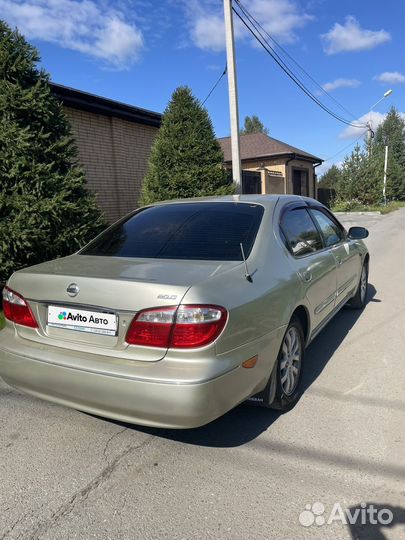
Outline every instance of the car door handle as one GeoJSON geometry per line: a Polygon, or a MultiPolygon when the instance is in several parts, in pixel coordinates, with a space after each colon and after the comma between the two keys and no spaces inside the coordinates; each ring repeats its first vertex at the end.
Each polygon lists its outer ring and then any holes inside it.
{"type": "Polygon", "coordinates": [[[338,256],[336,256],[336,262],[339,267],[342,263],[342,259],[338,256]]]}
{"type": "Polygon", "coordinates": [[[310,271],[306,271],[301,274],[303,281],[307,283],[311,282],[312,278],[312,273],[310,271]]]}

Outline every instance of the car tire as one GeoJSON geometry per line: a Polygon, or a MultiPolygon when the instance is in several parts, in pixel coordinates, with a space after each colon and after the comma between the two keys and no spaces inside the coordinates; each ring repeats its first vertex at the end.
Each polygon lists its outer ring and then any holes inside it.
{"type": "Polygon", "coordinates": [[[367,298],[368,280],[368,265],[367,261],[363,264],[361,272],[360,279],[355,295],[349,302],[349,306],[354,309],[363,309],[366,303],[367,298]]]}
{"type": "Polygon", "coordinates": [[[293,317],[290,322],[285,333],[275,365],[264,394],[266,398],[264,405],[269,408],[285,412],[293,408],[298,401],[301,394],[300,388],[302,378],[304,354],[305,350],[305,341],[301,322],[297,317],[293,317]]]}

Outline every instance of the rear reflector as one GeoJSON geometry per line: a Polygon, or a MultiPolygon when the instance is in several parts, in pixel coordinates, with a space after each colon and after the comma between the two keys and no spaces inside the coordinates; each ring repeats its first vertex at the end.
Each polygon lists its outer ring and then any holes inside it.
{"type": "Polygon", "coordinates": [[[194,348],[206,346],[214,341],[224,328],[227,318],[227,311],[220,306],[204,305],[186,305],[178,307],[158,308],[141,311],[135,316],[127,333],[126,341],[130,344],[168,348],[194,348]]]}
{"type": "Polygon", "coordinates": [[[3,290],[3,308],[5,317],[12,322],[25,326],[33,328],[37,328],[38,326],[30,307],[24,298],[20,295],[6,286],[3,290]]]}

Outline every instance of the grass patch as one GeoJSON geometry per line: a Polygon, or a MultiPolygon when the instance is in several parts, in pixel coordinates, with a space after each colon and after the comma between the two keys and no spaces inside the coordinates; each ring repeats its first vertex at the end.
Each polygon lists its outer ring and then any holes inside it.
{"type": "Polygon", "coordinates": [[[5,320],[4,315],[2,311],[0,311],[0,331],[5,325],[5,320]]]}
{"type": "Polygon", "coordinates": [[[379,205],[364,205],[356,203],[353,201],[348,201],[346,202],[340,202],[332,206],[331,210],[334,212],[373,212],[377,211],[383,214],[387,214],[400,208],[405,206],[405,201],[391,201],[385,207],[383,204],[379,205]]]}

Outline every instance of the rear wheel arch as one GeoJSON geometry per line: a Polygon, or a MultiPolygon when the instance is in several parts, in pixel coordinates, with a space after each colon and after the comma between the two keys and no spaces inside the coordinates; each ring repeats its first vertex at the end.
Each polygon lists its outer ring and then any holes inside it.
{"type": "Polygon", "coordinates": [[[369,253],[366,253],[366,254],[364,258],[364,263],[367,267],[368,268],[369,266],[369,262],[370,258],[369,253]]]}
{"type": "Polygon", "coordinates": [[[305,344],[307,344],[309,339],[310,325],[310,319],[308,311],[306,307],[302,305],[299,305],[294,311],[292,315],[290,320],[294,318],[295,317],[300,321],[302,329],[304,336],[304,340],[305,344]]]}

